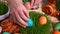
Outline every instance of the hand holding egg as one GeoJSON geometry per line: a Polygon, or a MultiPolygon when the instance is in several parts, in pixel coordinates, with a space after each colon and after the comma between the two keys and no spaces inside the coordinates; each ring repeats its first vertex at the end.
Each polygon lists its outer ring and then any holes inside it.
{"type": "Polygon", "coordinates": [[[29,25],[26,27],[29,27],[33,26],[33,22],[32,17],[31,19],[30,17],[28,22],[25,22],[29,25]]]}
{"type": "Polygon", "coordinates": [[[33,21],[30,17],[29,19],[30,19],[28,23],[27,21],[28,27],[33,26],[33,21]]]}

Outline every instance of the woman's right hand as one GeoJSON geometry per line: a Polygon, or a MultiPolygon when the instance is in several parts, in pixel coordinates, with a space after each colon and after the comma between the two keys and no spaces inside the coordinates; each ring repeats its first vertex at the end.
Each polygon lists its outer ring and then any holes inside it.
{"type": "Polygon", "coordinates": [[[31,0],[31,5],[32,7],[38,5],[43,1],[41,0],[31,0]]]}
{"type": "Polygon", "coordinates": [[[22,0],[6,0],[8,1],[8,5],[15,16],[18,21],[18,23],[17,24],[23,27],[29,26],[28,25],[25,21],[29,22],[27,21],[29,21],[28,16],[29,18],[29,13],[27,9],[25,7],[22,2],[22,0]]]}

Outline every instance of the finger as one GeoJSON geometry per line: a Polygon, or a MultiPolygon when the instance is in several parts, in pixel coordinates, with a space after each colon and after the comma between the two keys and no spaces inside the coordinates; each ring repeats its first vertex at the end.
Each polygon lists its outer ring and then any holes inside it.
{"type": "Polygon", "coordinates": [[[12,14],[13,20],[14,18],[14,23],[15,23],[25,28],[26,28],[26,26],[18,22],[14,14],[12,14]]]}
{"type": "Polygon", "coordinates": [[[34,2],[34,0],[31,1],[31,6],[33,6],[34,2]]]}
{"type": "MultiPolygon", "coordinates": [[[[17,7],[17,10],[22,19],[24,19],[25,21],[29,21],[28,17],[25,16],[24,12],[22,11],[22,9],[20,9],[20,7],[17,7]]],[[[21,8],[23,8],[21,7],[21,8]]]]}
{"type": "Polygon", "coordinates": [[[25,20],[25,21],[29,21],[28,17],[26,17],[24,13],[20,11],[20,14],[21,18],[25,20]]]}
{"type": "MultiPolygon", "coordinates": [[[[20,17],[19,14],[18,15],[16,13],[18,12],[16,12],[16,7],[13,5],[11,7],[13,7],[12,10],[14,10],[15,13],[17,16],[18,17],[17,19],[18,19],[19,22],[21,22],[24,25],[25,24],[25,25],[28,25],[20,18],[19,17],[20,17]],[[14,9],[13,8],[14,8],[14,9]],[[14,10],[15,9],[15,10],[14,10]],[[19,18],[19,19],[18,18],[19,18]],[[19,21],[20,20],[20,21],[19,21]]],[[[17,9],[18,9],[18,8],[17,9]]],[[[20,10],[20,9],[19,10],[20,10]]]]}
{"type": "Polygon", "coordinates": [[[16,23],[25,28],[26,28],[26,26],[21,24],[22,23],[17,22],[19,23],[16,23]]]}
{"type": "Polygon", "coordinates": [[[19,15],[16,10],[13,10],[15,14],[18,21],[22,24],[26,26],[28,26],[28,24],[22,20],[20,16],[19,15]]]}
{"type": "Polygon", "coordinates": [[[43,0],[36,0],[34,4],[35,6],[40,4],[42,1],[43,0]]]}
{"type": "Polygon", "coordinates": [[[29,12],[23,5],[23,10],[27,17],[29,17],[29,12]]]}
{"type": "Polygon", "coordinates": [[[20,10],[20,8],[18,6],[17,9],[15,9],[16,7],[13,7],[13,5],[11,6],[12,10],[14,10],[14,12],[18,18],[17,19],[18,19],[18,22],[20,20],[20,21],[22,24],[26,24],[27,25],[21,18],[20,16],[22,16],[22,18],[26,18],[21,15],[25,13],[23,13],[21,14],[22,10],[20,10]],[[19,16],[19,14],[17,14],[18,12],[16,12],[16,10],[20,12],[20,16],[19,16]],[[13,7],[13,8],[12,8],[13,7]],[[14,9],[15,9],[15,10],[14,9]],[[19,19],[18,19],[19,18],[19,19]],[[22,22],[21,21],[22,21],[22,22]]]}
{"type": "Polygon", "coordinates": [[[35,7],[40,1],[39,0],[35,0],[34,5],[35,7]]]}

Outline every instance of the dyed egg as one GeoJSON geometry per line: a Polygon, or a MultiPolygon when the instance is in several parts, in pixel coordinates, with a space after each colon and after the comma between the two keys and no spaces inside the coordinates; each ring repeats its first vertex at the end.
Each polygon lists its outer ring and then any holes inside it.
{"type": "Polygon", "coordinates": [[[31,2],[26,2],[25,5],[26,8],[29,9],[31,8],[30,3],[31,2]]]}
{"type": "Polygon", "coordinates": [[[42,16],[39,18],[39,22],[41,25],[45,25],[47,22],[47,18],[44,16],[42,16]]]}
{"type": "Polygon", "coordinates": [[[59,30],[55,30],[54,29],[53,34],[60,34],[60,31],[59,30]]]}
{"type": "Polygon", "coordinates": [[[0,25],[0,34],[2,31],[2,27],[0,25]]]}
{"type": "Polygon", "coordinates": [[[32,26],[33,26],[33,21],[30,17],[29,22],[27,22],[27,23],[29,27],[32,26]]]}
{"type": "Polygon", "coordinates": [[[4,32],[1,34],[11,34],[8,32],[4,32]]]}
{"type": "Polygon", "coordinates": [[[55,29],[53,30],[60,30],[60,22],[59,22],[55,24],[54,24],[53,28],[55,29]]]}

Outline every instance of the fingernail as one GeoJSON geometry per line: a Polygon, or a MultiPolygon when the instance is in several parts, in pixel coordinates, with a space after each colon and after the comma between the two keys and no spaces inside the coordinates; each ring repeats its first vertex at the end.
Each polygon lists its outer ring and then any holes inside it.
{"type": "Polygon", "coordinates": [[[28,24],[27,25],[28,27],[28,24]]]}
{"type": "Polygon", "coordinates": [[[27,22],[26,21],[26,26],[28,26],[27,22]]]}
{"type": "Polygon", "coordinates": [[[26,17],[29,18],[30,18],[30,16],[26,17]]]}

